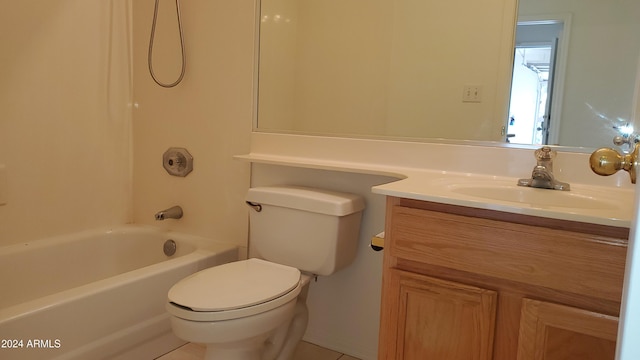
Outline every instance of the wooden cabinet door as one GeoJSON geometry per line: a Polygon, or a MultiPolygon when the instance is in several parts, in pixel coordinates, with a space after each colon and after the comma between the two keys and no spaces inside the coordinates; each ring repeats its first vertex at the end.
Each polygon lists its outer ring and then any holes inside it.
{"type": "Polygon", "coordinates": [[[492,355],[497,295],[494,291],[479,288],[394,269],[390,269],[385,280],[387,285],[384,291],[386,309],[394,309],[383,313],[382,326],[386,335],[382,339],[380,359],[427,360],[490,360],[492,355]]]}
{"type": "Polygon", "coordinates": [[[526,299],[523,300],[518,347],[518,360],[606,360],[615,358],[615,354],[618,318],[567,306],[534,300],[526,299]]]}

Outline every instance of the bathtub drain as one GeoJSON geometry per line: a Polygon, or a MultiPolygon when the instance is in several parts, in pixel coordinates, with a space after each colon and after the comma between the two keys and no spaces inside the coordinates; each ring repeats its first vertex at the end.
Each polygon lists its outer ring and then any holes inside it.
{"type": "Polygon", "coordinates": [[[164,243],[163,250],[166,256],[171,256],[175,254],[177,246],[174,240],[169,239],[164,243]]]}

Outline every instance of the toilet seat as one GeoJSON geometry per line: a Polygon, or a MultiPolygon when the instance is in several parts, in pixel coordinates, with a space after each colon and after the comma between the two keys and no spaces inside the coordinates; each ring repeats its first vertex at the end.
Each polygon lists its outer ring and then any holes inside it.
{"type": "Polygon", "coordinates": [[[198,321],[216,321],[233,319],[257,314],[268,311],[295,299],[302,288],[300,271],[295,268],[254,258],[213,267],[196,273],[176,283],[169,291],[167,309],[171,314],[184,319],[198,321]]]}

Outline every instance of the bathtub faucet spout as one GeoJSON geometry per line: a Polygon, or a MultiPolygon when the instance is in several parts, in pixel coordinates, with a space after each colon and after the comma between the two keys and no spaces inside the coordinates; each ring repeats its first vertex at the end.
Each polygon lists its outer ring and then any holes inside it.
{"type": "Polygon", "coordinates": [[[181,207],[179,206],[173,206],[173,207],[160,211],[155,214],[155,220],[175,219],[179,219],[183,216],[183,212],[181,207]]]}

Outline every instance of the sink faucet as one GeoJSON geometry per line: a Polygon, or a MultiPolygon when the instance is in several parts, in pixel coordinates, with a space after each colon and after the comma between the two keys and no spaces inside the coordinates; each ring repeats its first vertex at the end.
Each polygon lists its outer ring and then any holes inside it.
{"type": "Polygon", "coordinates": [[[155,220],[175,219],[179,219],[183,216],[183,212],[181,207],[179,206],[173,206],[173,207],[160,211],[155,214],[155,220]]]}
{"type": "Polygon", "coordinates": [[[519,179],[517,185],[538,188],[558,190],[569,191],[571,186],[567,183],[561,182],[555,179],[553,172],[553,159],[556,155],[556,151],[553,151],[549,146],[545,146],[535,151],[534,155],[537,161],[537,163],[532,172],[530,179],[519,179]]]}

